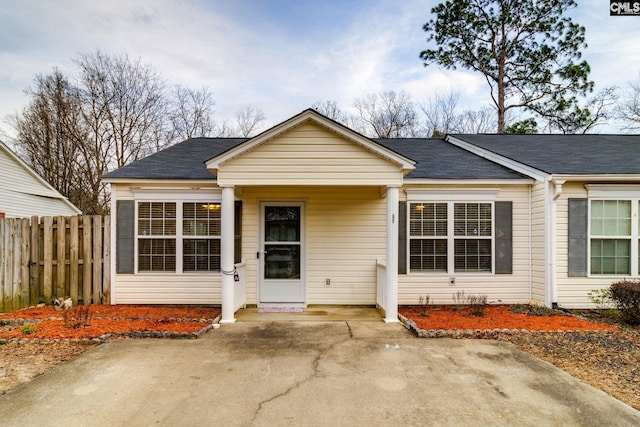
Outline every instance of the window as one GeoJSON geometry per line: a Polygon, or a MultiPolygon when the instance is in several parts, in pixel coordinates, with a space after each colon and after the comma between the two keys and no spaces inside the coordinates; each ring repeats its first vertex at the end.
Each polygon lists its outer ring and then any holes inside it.
{"type": "Polygon", "coordinates": [[[640,202],[636,200],[590,200],[590,272],[594,275],[638,275],[638,258],[639,246],[638,231],[639,225],[631,219],[638,217],[638,208],[640,202]]]}
{"type": "Polygon", "coordinates": [[[138,272],[187,272],[220,271],[220,243],[221,229],[220,204],[207,202],[138,202],[137,209],[138,272]]]}
{"type": "Polygon", "coordinates": [[[410,271],[415,272],[491,272],[493,255],[493,203],[433,202],[427,203],[411,203],[409,211],[409,245],[410,271]]]}

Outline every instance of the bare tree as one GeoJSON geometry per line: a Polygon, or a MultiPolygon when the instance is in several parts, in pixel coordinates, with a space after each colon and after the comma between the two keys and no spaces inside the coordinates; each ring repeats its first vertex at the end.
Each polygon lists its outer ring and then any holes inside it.
{"type": "Polygon", "coordinates": [[[353,105],[357,112],[357,121],[359,121],[365,134],[382,138],[394,138],[415,136],[417,129],[417,123],[415,107],[410,95],[406,92],[402,91],[398,92],[393,91],[389,91],[378,94],[369,94],[363,98],[356,99],[353,105]]]}
{"type": "Polygon", "coordinates": [[[167,115],[166,87],[164,82],[150,65],[142,63],[140,59],[131,61],[127,55],[119,56],[110,56],[99,51],[95,53],[82,55],[74,61],[80,67],[80,86],[85,103],[92,103],[101,111],[100,125],[103,129],[101,144],[104,149],[110,151],[115,167],[120,167],[146,156],[161,148],[166,142],[158,137],[163,133],[159,130],[165,127],[167,115]]]}
{"type": "Polygon", "coordinates": [[[265,120],[265,116],[262,110],[254,106],[246,106],[236,112],[235,116],[236,120],[238,135],[245,137],[249,137],[261,127],[265,120]]]}
{"type": "Polygon", "coordinates": [[[331,119],[344,124],[348,123],[348,115],[339,108],[337,101],[333,100],[327,100],[325,101],[317,101],[312,104],[311,108],[315,110],[319,113],[331,119]]]}
{"type": "Polygon", "coordinates": [[[430,136],[442,136],[451,132],[457,131],[456,127],[458,119],[457,106],[459,99],[459,93],[452,90],[447,95],[443,95],[438,92],[424,103],[419,103],[419,109],[423,112],[425,119],[424,125],[426,134],[430,136]]]}
{"type": "Polygon", "coordinates": [[[168,138],[170,142],[192,138],[212,135],[216,127],[215,122],[213,118],[215,102],[208,88],[204,86],[199,89],[193,90],[177,84],[173,89],[170,105],[169,119],[171,123],[170,134],[168,138]]]}
{"type": "Polygon", "coordinates": [[[627,130],[636,130],[640,129],[640,77],[637,81],[629,83],[629,87],[628,92],[625,93],[622,101],[616,111],[616,115],[623,123],[624,128],[627,130]]]}
{"type": "Polygon", "coordinates": [[[37,173],[81,209],[93,212],[85,202],[82,192],[84,177],[80,170],[82,158],[76,142],[84,133],[82,127],[82,119],[79,107],[79,100],[76,90],[57,68],[49,75],[38,75],[35,79],[35,86],[24,91],[32,98],[28,105],[24,108],[22,114],[13,116],[9,122],[17,130],[18,151],[37,173]]]}

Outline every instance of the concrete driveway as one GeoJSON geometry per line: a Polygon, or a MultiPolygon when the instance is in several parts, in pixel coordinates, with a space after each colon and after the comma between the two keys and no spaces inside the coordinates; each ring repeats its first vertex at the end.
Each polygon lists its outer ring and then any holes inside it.
{"type": "Polygon", "coordinates": [[[529,356],[503,342],[477,340],[417,339],[398,325],[367,321],[341,321],[333,322],[241,322],[212,330],[197,340],[121,340],[102,345],[0,398],[0,425],[8,426],[359,426],[455,425],[460,426],[635,426],[640,425],[640,413],[544,362],[529,356]]]}

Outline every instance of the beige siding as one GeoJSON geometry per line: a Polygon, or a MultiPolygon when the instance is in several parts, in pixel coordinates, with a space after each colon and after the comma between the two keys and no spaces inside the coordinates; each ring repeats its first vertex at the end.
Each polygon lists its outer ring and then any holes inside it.
{"type": "Polygon", "coordinates": [[[585,186],[586,182],[571,182],[564,185],[562,194],[557,203],[557,226],[556,230],[557,252],[557,272],[558,302],[562,307],[569,308],[581,308],[592,307],[592,303],[589,299],[587,295],[591,290],[605,288],[611,285],[615,281],[622,279],[622,277],[611,276],[577,277],[568,277],[568,198],[587,198],[587,192],[585,186]]]}
{"type": "Polygon", "coordinates": [[[531,274],[532,276],[532,299],[541,303],[545,303],[546,283],[546,233],[546,183],[542,182],[537,182],[532,186],[531,197],[532,210],[531,219],[531,228],[532,236],[531,240],[532,266],[531,274]]]}
{"type": "Polygon", "coordinates": [[[7,217],[29,217],[34,215],[43,216],[66,216],[75,215],[79,213],[71,207],[62,197],[59,193],[49,188],[17,162],[0,146],[0,212],[4,212],[7,217]]]}
{"type": "MultiPolygon", "coordinates": [[[[497,187],[484,186],[480,188],[494,188],[499,191],[496,195],[496,201],[513,201],[513,274],[503,275],[480,273],[447,274],[431,273],[411,273],[399,276],[399,305],[410,305],[417,304],[420,296],[428,295],[437,304],[452,304],[452,294],[463,290],[466,294],[487,295],[490,301],[506,303],[521,303],[530,301],[530,284],[529,267],[530,263],[529,218],[529,185],[497,187]],[[455,286],[449,286],[449,278],[455,278],[455,286]]],[[[450,186],[451,190],[459,190],[463,187],[450,186]]],[[[446,201],[446,191],[442,199],[446,201]]],[[[467,185],[465,189],[473,188],[467,185]]],[[[433,188],[444,188],[441,186],[433,188]]]]}
{"type": "MultiPolygon", "coordinates": [[[[221,304],[221,278],[220,273],[208,273],[204,274],[190,273],[178,274],[174,273],[160,274],[116,274],[113,280],[113,286],[116,304],[134,304],[138,303],[157,304],[212,304],[217,305],[221,304]]],[[[175,194],[178,199],[181,195],[193,190],[192,188],[178,185],[141,185],[112,184],[112,196],[119,200],[133,200],[135,196],[132,187],[139,191],[164,191],[175,194]]],[[[112,246],[115,260],[116,248],[115,241],[112,246]]],[[[116,217],[115,212],[112,218],[115,222],[116,217]]]]}
{"type": "Polygon", "coordinates": [[[341,186],[366,185],[384,185],[402,182],[402,172],[399,166],[317,125],[305,124],[292,130],[273,140],[269,141],[238,157],[225,162],[217,173],[219,184],[230,183],[237,185],[302,185],[337,185],[341,186]]]}
{"type": "Polygon", "coordinates": [[[221,277],[219,273],[205,274],[188,274],[153,274],[121,275],[117,276],[116,304],[123,304],[212,304],[217,305],[221,304],[221,277]]]}
{"type": "Polygon", "coordinates": [[[306,202],[306,236],[307,304],[376,304],[376,259],[385,258],[386,246],[386,200],[382,199],[378,188],[336,188],[320,187],[306,188],[286,187],[282,188],[246,188],[243,192],[243,253],[247,260],[247,304],[258,304],[258,265],[255,255],[259,248],[260,241],[258,231],[260,202],[291,200],[306,202]],[[327,278],[331,279],[331,286],[324,285],[327,278]]]}

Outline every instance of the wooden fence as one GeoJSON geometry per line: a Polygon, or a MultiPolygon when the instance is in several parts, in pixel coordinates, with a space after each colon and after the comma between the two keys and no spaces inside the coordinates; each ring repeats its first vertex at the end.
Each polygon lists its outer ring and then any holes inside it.
{"type": "Polygon", "coordinates": [[[8,312],[42,303],[51,304],[52,300],[59,297],[72,298],[74,304],[101,304],[110,302],[110,216],[36,217],[17,219],[0,219],[0,312],[8,312]]]}

